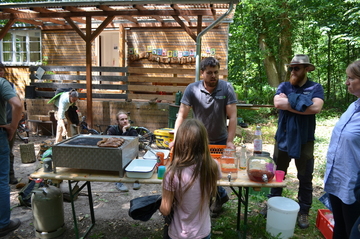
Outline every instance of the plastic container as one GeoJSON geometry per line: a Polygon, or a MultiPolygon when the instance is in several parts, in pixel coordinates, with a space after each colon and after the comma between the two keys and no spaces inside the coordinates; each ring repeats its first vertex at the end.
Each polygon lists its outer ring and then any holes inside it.
{"type": "Polygon", "coordinates": [[[271,197],[267,203],[268,208],[267,212],[267,216],[266,231],[270,233],[272,236],[276,236],[280,234],[279,238],[285,239],[293,236],[296,223],[297,217],[300,207],[298,203],[291,199],[283,197],[271,197]]]}
{"type": "Polygon", "coordinates": [[[220,160],[222,156],[223,152],[226,147],[226,145],[209,145],[210,155],[211,153],[212,158],[213,158],[219,162],[219,164],[221,164],[220,160]]]}
{"type": "Polygon", "coordinates": [[[330,210],[326,209],[319,209],[318,212],[316,222],[316,226],[320,231],[326,239],[332,239],[333,235],[333,231],[334,227],[330,221],[328,219],[332,216],[332,212],[330,210]]]}
{"type": "Polygon", "coordinates": [[[157,160],[151,160],[137,159],[133,159],[130,164],[125,168],[127,177],[132,178],[151,178],[153,174],[155,169],[155,165],[157,164],[157,160]]]}
{"type": "Polygon", "coordinates": [[[173,141],[174,139],[174,129],[172,128],[161,128],[163,129],[158,129],[154,131],[156,145],[160,148],[169,148],[169,143],[173,141]]]}

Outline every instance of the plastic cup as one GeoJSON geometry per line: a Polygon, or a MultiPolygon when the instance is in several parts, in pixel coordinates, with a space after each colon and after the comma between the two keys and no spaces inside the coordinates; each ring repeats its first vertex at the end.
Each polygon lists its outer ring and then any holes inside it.
{"type": "Polygon", "coordinates": [[[282,182],[284,178],[285,174],[285,172],[281,170],[276,170],[275,172],[276,178],[276,182],[282,182]]]}
{"type": "Polygon", "coordinates": [[[166,167],[164,166],[159,166],[158,169],[158,179],[163,179],[164,174],[166,170],[166,167]]]}

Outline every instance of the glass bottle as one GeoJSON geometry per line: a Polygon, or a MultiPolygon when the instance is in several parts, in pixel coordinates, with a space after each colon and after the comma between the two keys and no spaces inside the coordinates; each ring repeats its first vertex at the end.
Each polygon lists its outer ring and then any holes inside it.
{"type": "Polygon", "coordinates": [[[237,165],[236,151],[235,149],[225,148],[223,152],[223,154],[220,160],[221,164],[221,171],[224,173],[236,173],[237,175],[238,169],[237,165]]]}
{"type": "Polygon", "coordinates": [[[242,169],[246,169],[247,165],[246,147],[246,145],[244,144],[241,145],[240,157],[239,168],[242,169]]]}
{"type": "Polygon", "coordinates": [[[261,154],[262,150],[262,137],[261,126],[257,126],[255,131],[254,146],[254,155],[257,154],[261,154]]]}

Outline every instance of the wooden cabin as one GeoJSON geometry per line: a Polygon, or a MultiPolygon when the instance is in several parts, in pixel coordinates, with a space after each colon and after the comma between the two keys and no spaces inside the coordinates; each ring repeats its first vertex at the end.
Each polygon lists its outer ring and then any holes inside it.
{"type": "Polygon", "coordinates": [[[101,6],[93,2],[65,2],[0,4],[0,18],[9,20],[1,29],[0,34],[2,54],[0,59],[7,67],[7,78],[14,83],[20,96],[25,101],[28,117],[47,115],[53,107],[46,103],[58,87],[69,87],[79,89],[81,99],[78,104],[81,113],[88,116],[90,125],[103,125],[114,124],[115,113],[121,109],[128,110],[137,125],[145,126],[152,130],[169,126],[169,107],[173,106],[176,92],[184,90],[188,84],[199,79],[196,69],[202,57],[215,57],[221,62],[220,79],[227,79],[228,42],[229,28],[236,5],[238,1],[180,1],[176,4],[165,1],[127,1],[105,2],[101,6]],[[40,59],[36,62],[29,61],[22,63],[13,58],[5,57],[6,44],[11,43],[14,35],[19,29],[15,22],[22,22],[27,25],[22,30],[37,31],[40,41],[36,37],[32,46],[37,47],[40,59]],[[196,37],[203,34],[200,39],[196,37]]]}

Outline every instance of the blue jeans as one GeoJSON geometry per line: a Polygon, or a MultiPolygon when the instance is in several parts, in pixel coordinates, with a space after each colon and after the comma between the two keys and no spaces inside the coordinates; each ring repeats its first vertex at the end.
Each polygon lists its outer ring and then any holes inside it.
{"type": "Polygon", "coordinates": [[[5,129],[0,127],[0,166],[0,206],[1,204],[0,211],[0,229],[7,226],[10,222],[10,196],[9,177],[10,163],[10,159],[9,155],[10,155],[9,145],[7,137],[7,133],[5,129]]]}

